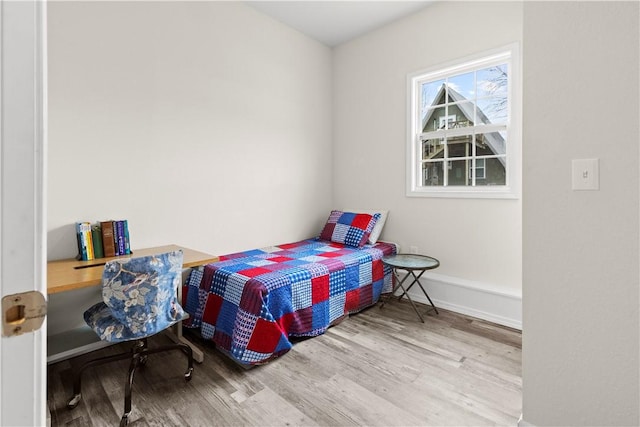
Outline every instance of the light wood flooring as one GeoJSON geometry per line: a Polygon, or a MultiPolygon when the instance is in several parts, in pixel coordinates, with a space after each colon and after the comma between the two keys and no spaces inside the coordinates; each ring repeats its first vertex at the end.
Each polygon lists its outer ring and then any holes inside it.
{"type": "MultiPolygon", "coordinates": [[[[136,374],[133,390],[133,408],[129,426],[429,426],[433,425],[470,426],[488,425],[515,426],[521,411],[521,335],[519,331],[440,309],[440,315],[430,312],[422,324],[406,301],[392,301],[381,308],[374,306],[341,322],[321,336],[297,342],[291,351],[268,364],[250,369],[240,367],[216,350],[214,346],[195,337],[190,337],[205,353],[204,363],[196,364],[192,382],[183,381],[186,359],[180,352],[169,352],[150,356],[146,366],[136,374]]],[[[72,392],[71,368],[89,359],[123,350],[122,344],[48,366],[48,399],[52,426],[117,426],[123,411],[124,383],[129,362],[123,361],[87,369],[83,376],[83,399],[75,410],[67,410],[66,403],[72,392]]],[[[166,336],[154,337],[155,342],[165,342],[166,336]]]]}

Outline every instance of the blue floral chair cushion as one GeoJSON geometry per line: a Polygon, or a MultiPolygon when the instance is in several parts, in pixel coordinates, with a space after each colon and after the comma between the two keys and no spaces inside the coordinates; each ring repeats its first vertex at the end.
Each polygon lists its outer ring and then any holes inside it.
{"type": "Polygon", "coordinates": [[[178,302],[176,292],[179,285],[181,285],[183,257],[182,250],[158,255],[110,261],[106,263],[102,278],[103,286],[102,291],[103,301],[89,308],[84,314],[85,321],[104,341],[115,342],[134,340],[153,335],[188,317],[178,302]]]}

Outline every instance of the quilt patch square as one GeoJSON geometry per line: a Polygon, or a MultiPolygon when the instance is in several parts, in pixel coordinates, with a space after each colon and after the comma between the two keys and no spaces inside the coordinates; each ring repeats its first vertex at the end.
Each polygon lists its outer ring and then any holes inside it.
{"type": "Polygon", "coordinates": [[[312,304],[317,304],[328,299],[329,297],[329,276],[325,274],[324,276],[316,277],[311,279],[312,285],[312,304]]]}
{"type": "Polygon", "coordinates": [[[378,293],[378,297],[374,301],[373,284],[368,284],[370,285],[363,286],[358,289],[359,295],[359,308],[364,308],[374,304],[374,302],[378,300],[380,293],[378,293]]]}
{"type": "Polygon", "coordinates": [[[255,267],[253,268],[247,269],[239,271],[238,273],[244,276],[251,278],[264,274],[268,273],[272,270],[262,267],[255,267]]]}
{"type": "Polygon", "coordinates": [[[291,261],[293,258],[288,257],[279,255],[281,256],[277,256],[268,259],[272,262],[279,263],[283,263],[289,261],[291,261]]]}
{"type": "Polygon", "coordinates": [[[330,297],[337,295],[344,294],[346,291],[346,274],[344,270],[338,270],[330,273],[329,278],[329,287],[330,297]]]}
{"type": "Polygon", "coordinates": [[[215,327],[214,325],[203,322],[201,328],[201,334],[204,339],[212,339],[214,336],[215,331],[215,327]]]}
{"type": "Polygon", "coordinates": [[[216,328],[216,332],[224,333],[230,336],[233,334],[233,330],[238,309],[237,305],[233,303],[223,299],[218,316],[216,318],[215,324],[216,328]]]}
{"type": "Polygon", "coordinates": [[[332,323],[338,319],[344,316],[346,312],[345,309],[346,297],[346,293],[344,292],[331,296],[329,300],[329,322],[332,323]]]}
{"type": "Polygon", "coordinates": [[[246,348],[252,351],[260,353],[270,353],[275,348],[279,341],[281,336],[281,332],[279,328],[274,328],[272,322],[268,322],[262,319],[257,319],[254,326],[253,332],[246,348]]]}
{"type": "MultiPolygon", "coordinates": [[[[384,267],[383,262],[379,259],[377,260],[372,261],[372,277],[373,281],[376,281],[382,279],[385,275],[384,267]]],[[[391,271],[389,268],[389,272],[391,271]]]]}
{"type": "Polygon", "coordinates": [[[308,263],[314,263],[322,261],[327,258],[319,255],[310,255],[299,259],[302,261],[304,261],[308,263]]]}
{"type": "Polygon", "coordinates": [[[345,299],[345,306],[344,311],[348,313],[355,311],[358,309],[360,301],[360,295],[359,289],[355,289],[347,292],[345,299]]]}
{"type": "Polygon", "coordinates": [[[329,300],[325,300],[327,301],[322,301],[312,306],[312,323],[311,328],[307,331],[314,330],[319,330],[326,327],[330,324],[329,307],[329,300]]]}
{"type": "Polygon", "coordinates": [[[348,291],[359,287],[359,269],[358,265],[354,264],[355,265],[349,265],[345,267],[345,289],[348,291]]]}
{"type": "Polygon", "coordinates": [[[292,291],[292,306],[294,311],[296,311],[312,306],[312,280],[310,276],[307,271],[307,277],[303,278],[299,280],[292,281],[291,287],[292,291]]]}
{"type": "Polygon", "coordinates": [[[246,283],[245,288],[242,293],[241,300],[239,305],[242,310],[246,312],[257,316],[261,313],[264,303],[262,299],[255,298],[255,295],[262,293],[264,291],[266,291],[264,285],[260,282],[256,280],[251,279],[246,283]]]}
{"type": "Polygon", "coordinates": [[[233,335],[235,346],[242,348],[246,348],[253,333],[254,329],[253,325],[257,322],[258,316],[251,313],[246,312],[245,310],[239,309],[237,313],[236,320],[234,327],[234,335],[233,335]]]}
{"type": "Polygon", "coordinates": [[[215,324],[220,312],[223,301],[222,297],[218,295],[213,294],[209,294],[206,303],[203,317],[202,318],[203,321],[210,324],[215,324]]]}
{"type": "Polygon", "coordinates": [[[289,327],[289,334],[292,336],[304,336],[308,334],[308,332],[314,328],[314,320],[315,306],[311,306],[290,314],[290,317],[292,321],[289,327]]]}
{"type": "Polygon", "coordinates": [[[227,280],[223,295],[226,300],[231,302],[238,306],[240,305],[241,298],[245,283],[249,280],[249,277],[239,274],[231,275],[227,280]]]}
{"type": "Polygon", "coordinates": [[[358,266],[359,272],[359,286],[364,286],[372,282],[372,265],[371,260],[363,263],[358,266]]]}
{"type": "Polygon", "coordinates": [[[255,261],[248,262],[248,264],[257,267],[261,267],[270,265],[274,263],[274,261],[270,258],[262,258],[264,259],[259,259],[255,261]]]}

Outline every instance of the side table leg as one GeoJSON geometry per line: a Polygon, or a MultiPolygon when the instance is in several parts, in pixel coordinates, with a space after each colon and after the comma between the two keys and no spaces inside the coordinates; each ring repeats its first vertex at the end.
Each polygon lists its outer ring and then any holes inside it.
{"type": "Polygon", "coordinates": [[[421,283],[418,282],[418,284],[422,290],[422,291],[435,311],[438,315],[439,313],[437,307],[436,307],[427,293],[421,284],[421,283]]]}
{"type": "MultiPolygon", "coordinates": [[[[410,285],[406,290],[403,284],[409,276],[409,274],[405,275],[405,276],[401,281],[400,279],[396,288],[401,288],[403,292],[399,297],[398,300],[402,299],[403,296],[406,296],[414,310],[420,319],[422,323],[425,323],[423,318],[414,302],[409,296],[408,291],[415,282],[416,278],[415,274],[411,271],[409,271],[414,281],[410,285]]],[[[394,271],[395,274],[395,268],[394,271]]],[[[396,277],[397,280],[397,274],[396,277]]]]}

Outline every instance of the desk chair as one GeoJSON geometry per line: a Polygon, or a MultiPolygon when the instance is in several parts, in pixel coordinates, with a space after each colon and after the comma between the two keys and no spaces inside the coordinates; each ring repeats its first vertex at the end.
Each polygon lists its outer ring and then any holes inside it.
{"type": "Polygon", "coordinates": [[[89,308],[84,314],[85,321],[98,335],[102,340],[114,343],[128,341],[135,341],[130,351],[92,360],[84,364],[74,375],[73,396],[66,405],[70,409],[76,408],[81,399],[81,375],[86,368],[123,359],[131,359],[125,391],[124,413],[119,426],[126,426],[131,409],[131,390],[136,369],[146,363],[149,354],[170,350],[181,350],[188,356],[188,367],[184,377],[187,381],[191,380],[193,369],[193,356],[191,347],[181,343],[168,345],[151,349],[147,347],[147,338],[164,330],[188,317],[177,301],[176,288],[181,285],[183,257],[181,250],[158,255],[110,261],[106,263],[102,277],[102,289],[103,301],[89,308]]]}

